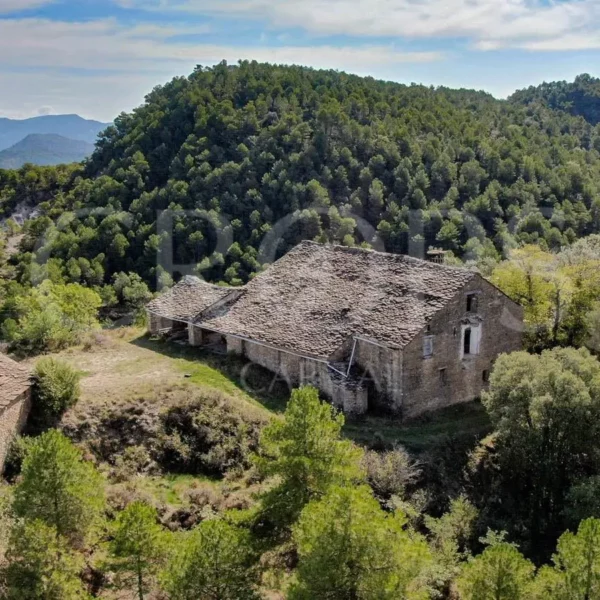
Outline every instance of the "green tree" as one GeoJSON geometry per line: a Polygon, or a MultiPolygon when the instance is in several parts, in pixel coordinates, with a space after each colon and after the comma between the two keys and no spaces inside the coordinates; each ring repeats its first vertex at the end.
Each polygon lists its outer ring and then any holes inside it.
{"type": "Polygon", "coordinates": [[[134,309],[140,309],[151,300],[152,296],[147,285],[137,273],[127,273],[121,272],[113,275],[113,286],[118,298],[124,305],[134,309]]]}
{"type": "Polygon", "coordinates": [[[424,520],[426,526],[429,531],[429,540],[430,548],[435,558],[435,578],[437,587],[444,589],[458,574],[464,560],[470,556],[469,549],[475,522],[478,515],[473,505],[464,497],[460,497],[450,502],[450,509],[438,519],[425,514],[424,520]]]}
{"type": "Polygon", "coordinates": [[[146,594],[150,591],[156,575],[164,559],[167,546],[167,538],[164,530],[157,522],[157,513],[155,509],[140,501],[135,501],[118,514],[114,528],[110,549],[114,559],[113,564],[117,571],[123,576],[119,583],[121,587],[135,590],[138,600],[144,600],[146,594]]]}
{"type": "Polygon", "coordinates": [[[266,476],[278,477],[279,483],[262,497],[263,512],[279,526],[286,528],[295,522],[303,508],[308,502],[325,494],[331,486],[355,482],[364,479],[364,474],[360,466],[362,452],[350,442],[341,439],[341,431],[345,419],[329,404],[320,400],[316,388],[304,387],[293,391],[283,418],[274,420],[263,430],[260,441],[261,452],[256,461],[260,471],[266,476]]]}
{"type": "Polygon", "coordinates": [[[23,463],[21,480],[15,488],[13,507],[15,516],[29,520],[38,520],[53,528],[58,535],[65,537],[75,544],[81,544],[98,523],[101,517],[104,506],[103,480],[92,464],[84,460],[80,451],[61,433],[51,429],[30,443],[23,463]]]}
{"type": "Polygon", "coordinates": [[[552,318],[551,283],[548,279],[548,274],[555,272],[554,257],[535,246],[527,246],[523,248],[512,251],[509,260],[499,264],[494,270],[491,276],[491,281],[510,297],[524,307],[526,323],[532,328],[549,327],[552,318]]]}
{"type": "Polygon", "coordinates": [[[315,598],[370,600],[412,600],[428,598],[427,573],[431,558],[426,542],[418,534],[405,530],[406,520],[402,513],[387,514],[380,507],[367,486],[343,488],[334,486],[326,496],[307,504],[293,532],[299,555],[297,581],[291,586],[289,600],[307,600],[315,598]]]}
{"type": "Polygon", "coordinates": [[[61,416],[64,411],[71,407],[78,401],[80,393],[80,375],[68,363],[50,357],[39,359],[36,364],[34,372],[34,384],[33,397],[34,409],[42,419],[47,421],[61,416]]]}
{"type": "Polygon", "coordinates": [[[554,568],[544,570],[540,572],[538,585],[544,589],[552,589],[551,599],[560,600],[595,600],[600,598],[600,519],[591,518],[582,521],[576,534],[569,532],[564,533],[558,541],[557,551],[553,558],[554,568]]]}
{"type": "Polygon", "coordinates": [[[256,591],[257,574],[253,566],[254,557],[252,552],[248,533],[222,520],[210,520],[202,523],[178,542],[176,552],[161,577],[161,585],[170,600],[257,600],[259,597],[256,591]]]}
{"type": "Polygon", "coordinates": [[[534,565],[522,555],[516,547],[506,542],[500,542],[491,545],[480,555],[466,563],[457,581],[457,586],[462,600],[527,600],[531,597],[530,593],[535,569],[534,565]]]}
{"type": "Polygon", "coordinates": [[[599,468],[598,419],[600,408],[600,362],[585,349],[555,349],[536,356],[521,352],[501,356],[497,361],[490,379],[490,389],[482,397],[495,429],[495,483],[485,487],[501,494],[503,510],[495,497],[483,489],[485,501],[497,518],[502,515],[505,526],[515,533],[520,532],[527,550],[543,557],[543,552],[564,529],[564,513],[569,491],[573,485],[599,468]]]}
{"type": "Polygon", "coordinates": [[[3,570],[3,577],[6,588],[4,598],[8,600],[84,600],[90,598],[83,586],[80,577],[84,564],[83,558],[72,550],[64,537],[56,535],[56,530],[43,521],[35,520],[18,522],[12,530],[6,557],[7,563],[3,570]]]}

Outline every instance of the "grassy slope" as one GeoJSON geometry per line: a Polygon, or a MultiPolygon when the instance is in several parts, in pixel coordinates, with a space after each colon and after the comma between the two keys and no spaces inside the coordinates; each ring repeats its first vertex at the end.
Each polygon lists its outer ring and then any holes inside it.
{"type": "MultiPolygon", "coordinates": [[[[161,386],[185,384],[215,389],[235,399],[243,410],[258,411],[263,414],[281,413],[285,408],[288,392],[286,387],[267,373],[254,367],[244,370],[245,362],[239,359],[215,355],[183,345],[165,343],[146,338],[141,330],[132,328],[103,333],[98,344],[87,350],[80,348],[63,352],[61,357],[83,372],[82,397],[75,411],[84,413],[94,407],[100,408],[106,403],[161,386]]],[[[423,452],[446,437],[463,436],[480,437],[489,431],[489,421],[483,408],[477,402],[446,409],[406,424],[401,424],[382,417],[369,417],[364,420],[346,423],[345,434],[361,444],[369,444],[381,440],[387,444],[402,444],[414,452],[423,452]]]]}
{"type": "MultiPolygon", "coordinates": [[[[189,386],[208,388],[224,393],[236,403],[244,413],[268,417],[283,412],[289,392],[280,382],[273,383],[273,376],[253,368],[244,376],[244,362],[236,358],[212,355],[200,350],[181,345],[164,343],[147,338],[141,330],[131,328],[105,332],[96,336],[96,342],[89,347],[71,349],[58,355],[82,373],[82,395],[78,404],[65,415],[64,419],[86,423],[92,415],[129,400],[144,402],[154,394],[163,408],[168,405],[168,393],[189,386]]],[[[362,445],[382,441],[389,445],[400,443],[416,453],[425,452],[439,443],[466,435],[475,439],[487,433],[490,424],[479,403],[447,409],[408,424],[400,424],[384,418],[370,417],[360,421],[348,423],[345,428],[346,435],[362,445]]],[[[134,496],[145,498],[163,509],[162,515],[186,515],[190,507],[190,494],[201,492],[214,496],[218,511],[228,508],[247,506],[252,503],[260,484],[249,483],[246,479],[213,479],[206,477],[181,474],[139,475],[125,481],[110,483],[108,492],[115,502],[134,496]]],[[[280,588],[277,577],[272,581],[265,579],[265,597],[280,600],[283,594],[273,590],[280,588]]],[[[99,596],[107,600],[124,599],[108,586],[99,596]]],[[[139,406],[144,411],[155,410],[156,406],[145,404],[139,406]]]]}

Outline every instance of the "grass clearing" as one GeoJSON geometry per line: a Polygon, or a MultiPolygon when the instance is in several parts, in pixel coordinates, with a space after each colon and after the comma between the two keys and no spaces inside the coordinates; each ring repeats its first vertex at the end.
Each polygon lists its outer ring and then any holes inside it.
{"type": "MultiPolygon", "coordinates": [[[[263,415],[284,412],[289,395],[286,385],[271,374],[241,358],[214,354],[202,349],[146,337],[142,329],[133,327],[103,332],[98,342],[88,348],[76,348],[60,353],[59,357],[65,360],[82,373],[82,397],[77,407],[98,408],[160,388],[171,386],[189,385],[212,389],[227,395],[244,410],[257,411],[263,415]]],[[[441,409],[404,424],[382,416],[368,416],[360,420],[348,421],[344,428],[344,435],[362,445],[403,445],[412,452],[421,453],[445,439],[464,436],[480,439],[492,429],[484,407],[478,402],[441,409]]]]}
{"type": "Polygon", "coordinates": [[[138,346],[169,357],[175,360],[180,370],[193,383],[212,388],[275,413],[282,413],[285,409],[289,396],[288,387],[280,378],[243,358],[229,355],[219,355],[201,348],[193,347],[184,344],[170,343],[158,339],[141,336],[132,342],[138,346]]]}
{"type": "Polygon", "coordinates": [[[412,421],[402,424],[384,417],[369,416],[361,420],[347,422],[344,428],[344,434],[349,438],[360,444],[369,445],[379,444],[392,445],[400,444],[415,453],[421,453],[447,439],[455,437],[472,437],[474,441],[482,438],[491,431],[491,424],[485,409],[480,402],[472,402],[467,404],[457,405],[424,415],[412,421]]]}

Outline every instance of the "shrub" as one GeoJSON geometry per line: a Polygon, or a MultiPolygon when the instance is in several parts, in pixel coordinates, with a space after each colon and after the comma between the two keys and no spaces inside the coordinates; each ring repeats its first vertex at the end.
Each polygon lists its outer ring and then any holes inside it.
{"type": "Polygon", "coordinates": [[[79,380],[80,376],[68,363],[52,358],[43,358],[37,362],[34,373],[35,382],[33,391],[34,409],[38,416],[46,421],[58,418],[69,408],[73,406],[79,398],[80,392],[79,380]]]}
{"type": "Polygon", "coordinates": [[[6,480],[10,482],[14,481],[21,471],[22,465],[29,448],[31,442],[31,438],[19,436],[15,436],[12,440],[6,457],[3,474],[6,480]]]}
{"type": "Polygon", "coordinates": [[[190,504],[201,509],[208,506],[218,511],[222,507],[224,499],[219,489],[207,482],[201,482],[187,490],[185,494],[190,504]]]}
{"type": "Polygon", "coordinates": [[[380,453],[373,451],[366,452],[363,459],[363,465],[367,473],[368,482],[377,496],[383,499],[388,499],[394,495],[403,497],[408,486],[415,483],[421,473],[418,466],[403,448],[397,448],[390,451],[380,453]]]}
{"type": "Polygon", "coordinates": [[[98,327],[97,314],[102,301],[99,295],[92,290],[76,284],[59,285],[47,280],[38,287],[25,290],[11,301],[14,306],[15,319],[7,319],[2,326],[2,334],[14,350],[22,354],[36,354],[47,351],[55,351],[79,343],[85,333],[98,327]]]}
{"type": "Polygon", "coordinates": [[[117,457],[112,474],[113,479],[118,482],[124,482],[129,480],[141,473],[145,473],[151,470],[155,466],[148,450],[143,445],[134,445],[126,448],[121,455],[117,457]]]}
{"type": "Polygon", "coordinates": [[[250,455],[256,450],[258,442],[259,424],[246,420],[244,416],[230,406],[225,397],[217,394],[204,393],[189,402],[172,407],[162,417],[163,432],[160,438],[158,462],[167,470],[194,474],[222,475],[233,469],[244,469],[250,467],[250,455]]]}

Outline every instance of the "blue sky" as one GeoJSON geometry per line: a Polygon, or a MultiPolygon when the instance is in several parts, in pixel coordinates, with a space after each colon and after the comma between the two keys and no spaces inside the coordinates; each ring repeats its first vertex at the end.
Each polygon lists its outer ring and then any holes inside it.
{"type": "Polygon", "coordinates": [[[141,103],[146,92],[176,75],[188,75],[196,64],[210,65],[223,59],[234,63],[240,58],[336,69],[398,81],[483,89],[503,98],[516,89],[547,80],[572,79],[581,72],[600,75],[600,0],[0,0],[0,116],[21,118],[43,114],[74,113],[107,121],[141,103]]]}

